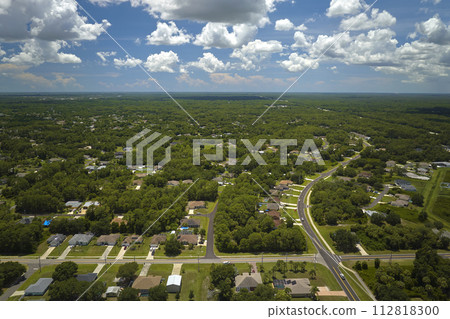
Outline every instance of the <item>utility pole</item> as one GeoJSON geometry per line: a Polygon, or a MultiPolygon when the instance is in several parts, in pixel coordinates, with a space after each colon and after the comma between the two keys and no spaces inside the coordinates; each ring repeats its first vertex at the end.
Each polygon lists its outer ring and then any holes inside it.
{"type": "Polygon", "coordinates": [[[41,274],[41,258],[39,255],[39,271],[41,274]]]}

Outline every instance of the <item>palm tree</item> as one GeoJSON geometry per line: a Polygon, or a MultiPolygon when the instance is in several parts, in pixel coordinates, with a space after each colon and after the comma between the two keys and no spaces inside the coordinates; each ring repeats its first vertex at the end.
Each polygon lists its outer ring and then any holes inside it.
{"type": "Polygon", "coordinates": [[[312,286],[310,290],[310,294],[312,299],[315,300],[317,300],[317,294],[319,291],[318,287],[316,286],[312,286]]]}

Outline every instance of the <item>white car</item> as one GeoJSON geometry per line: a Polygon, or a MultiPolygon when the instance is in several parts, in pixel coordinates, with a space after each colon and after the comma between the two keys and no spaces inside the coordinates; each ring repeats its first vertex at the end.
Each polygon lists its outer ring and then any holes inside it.
{"type": "Polygon", "coordinates": [[[231,263],[228,261],[222,261],[224,262],[222,263],[227,265],[231,263]]]}

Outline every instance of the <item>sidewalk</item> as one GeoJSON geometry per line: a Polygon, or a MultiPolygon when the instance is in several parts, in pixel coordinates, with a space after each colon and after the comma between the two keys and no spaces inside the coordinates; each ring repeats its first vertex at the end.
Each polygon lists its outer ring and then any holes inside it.
{"type": "Polygon", "coordinates": [[[49,247],[45,253],[39,258],[42,259],[47,259],[47,258],[50,254],[56,247],[49,247]]]}
{"type": "Polygon", "coordinates": [[[57,259],[62,260],[60,259],[65,259],[69,253],[72,248],[72,246],[68,246],[64,251],[57,259]]]}
{"type": "Polygon", "coordinates": [[[119,260],[123,259],[125,252],[126,252],[125,247],[122,247],[117,256],[116,259],[119,260]]]}
{"type": "Polygon", "coordinates": [[[183,264],[181,263],[176,263],[178,264],[173,264],[172,276],[173,275],[180,275],[181,271],[181,268],[183,264]]]}

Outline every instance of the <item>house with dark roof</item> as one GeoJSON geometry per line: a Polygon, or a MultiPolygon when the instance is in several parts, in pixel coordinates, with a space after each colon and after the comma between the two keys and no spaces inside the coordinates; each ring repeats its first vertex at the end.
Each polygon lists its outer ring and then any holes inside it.
{"type": "Polygon", "coordinates": [[[244,288],[248,290],[249,291],[253,291],[258,285],[263,283],[262,281],[261,274],[259,273],[244,273],[241,275],[236,276],[235,280],[236,288],[236,292],[238,292],[242,289],[244,288]]]}
{"type": "Polygon", "coordinates": [[[77,246],[75,245],[83,246],[87,246],[90,242],[94,236],[93,234],[89,233],[85,234],[77,234],[72,237],[69,241],[69,246],[77,246]]]}
{"type": "Polygon", "coordinates": [[[199,228],[200,226],[200,220],[192,218],[185,218],[180,220],[180,226],[182,226],[186,225],[187,227],[194,228],[199,228]]]}
{"type": "Polygon", "coordinates": [[[47,240],[47,245],[48,243],[50,247],[56,247],[60,245],[66,238],[66,236],[62,234],[57,234],[50,236],[47,240]]]}
{"type": "Polygon", "coordinates": [[[47,291],[53,280],[52,278],[40,278],[36,283],[29,286],[25,291],[25,296],[43,296],[47,291]]]}
{"type": "Polygon", "coordinates": [[[416,192],[416,188],[408,181],[401,179],[397,179],[396,181],[395,179],[395,184],[403,190],[406,191],[416,192]]]}
{"type": "Polygon", "coordinates": [[[99,274],[93,273],[88,273],[86,274],[82,274],[76,275],[76,279],[81,282],[93,282],[97,279],[98,275],[99,274]]]}
{"type": "Polygon", "coordinates": [[[311,286],[308,278],[295,278],[293,279],[280,279],[274,280],[273,284],[275,288],[282,289],[284,289],[289,288],[291,297],[297,298],[302,297],[306,297],[310,295],[311,286]]]}
{"type": "Polygon", "coordinates": [[[96,244],[97,245],[115,246],[117,243],[120,237],[120,234],[111,234],[109,235],[103,235],[98,238],[96,244]]]}

